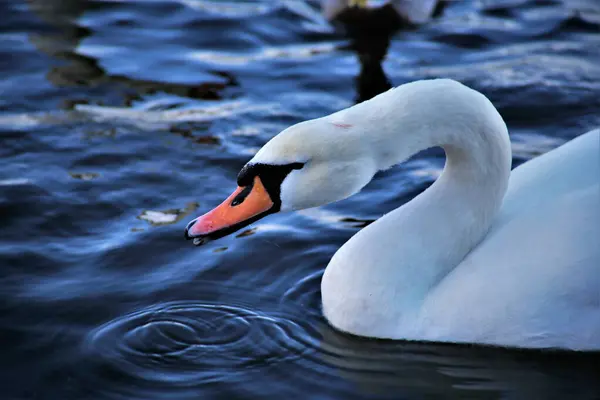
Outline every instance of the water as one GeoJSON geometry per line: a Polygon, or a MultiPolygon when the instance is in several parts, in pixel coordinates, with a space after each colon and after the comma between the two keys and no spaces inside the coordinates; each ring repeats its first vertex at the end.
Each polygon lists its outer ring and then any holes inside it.
{"type": "MultiPolygon", "coordinates": [[[[313,5],[298,1],[230,1],[184,0],[160,1],[6,0],[0,3],[0,159],[0,266],[0,391],[3,399],[241,399],[258,398],[313,399],[434,398],[600,398],[600,361],[597,354],[579,355],[445,345],[367,340],[340,334],[328,326],[321,315],[319,285],[324,267],[337,248],[368,222],[413,198],[435,180],[444,162],[440,151],[427,151],[404,164],[379,175],[361,194],[338,204],[297,213],[273,215],[236,234],[197,248],[182,238],[185,225],[194,216],[215,206],[233,190],[238,169],[271,137],[289,125],[351,106],[362,90],[356,54],[343,49],[348,41],[320,18],[313,5]]],[[[412,80],[442,76],[457,79],[489,95],[507,121],[512,136],[515,166],[600,124],[600,8],[596,0],[566,1],[485,1],[452,3],[433,24],[394,36],[383,69],[394,86],[412,80]]]]}

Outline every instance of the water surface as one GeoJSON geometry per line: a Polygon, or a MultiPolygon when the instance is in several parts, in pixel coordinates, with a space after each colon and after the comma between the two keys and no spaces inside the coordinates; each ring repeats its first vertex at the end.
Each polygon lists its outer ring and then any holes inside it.
{"type": "MultiPolygon", "coordinates": [[[[599,398],[599,356],[530,352],[460,346],[366,340],[340,334],[328,326],[321,315],[319,286],[323,270],[338,247],[367,223],[410,200],[434,181],[445,163],[440,151],[427,151],[407,163],[380,174],[357,196],[336,204],[292,214],[275,214],[232,236],[196,248],[182,238],[186,222],[216,205],[233,190],[238,169],[272,136],[292,124],[336,111],[354,104],[360,70],[355,54],[343,49],[348,41],[320,17],[313,3],[297,1],[228,1],[186,0],[158,1],[8,0],[0,3],[0,160],[0,266],[0,391],[4,399],[245,399],[258,398],[313,399],[436,398],[599,398]]],[[[600,125],[600,7],[595,0],[566,1],[468,1],[452,3],[434,23],[393,37],[383,70],[393,85],[424,78],[450,77],[480,90],[492,100],[506,120],[513,140],[514,166],[600,125]]]]}

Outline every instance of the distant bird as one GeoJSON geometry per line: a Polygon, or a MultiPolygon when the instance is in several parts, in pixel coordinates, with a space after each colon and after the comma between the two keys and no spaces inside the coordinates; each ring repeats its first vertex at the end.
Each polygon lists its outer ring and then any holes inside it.
{"type": "Polygon", "coordinates": [[[379,12],[396,14],[400,18],[413,24],[422,24],[428,22],[434,15],[440,11],[438,8],[444,5],[445,1],[435,0],[389,0],[384,2],[378,1],[384,5],[378,7],[370,7],[367,0],[321,0],[321,7],[323,15],[330,21],[342,14],[349,9],[361,9],[367,12],[371,11],[377,13],[379,12]]]}
{"type": "Polygon", "coordinates": [[[393,87],[384,72],[381,64],[386,56],[391,37],[400,30],[414,29],[419,25],[426,23],[436,16],[440,15],[447,2],[438,0],[393,0],[384,2],[379,1],[377,6],[370,5],[367,0],[321,0],[321,11],[327,20],[340,27],[351,41],[350,50],[356,52],[361,66],[361,71],[356,80],[357,92],[356,102],[361,102],[369,99],[393,87]]]}

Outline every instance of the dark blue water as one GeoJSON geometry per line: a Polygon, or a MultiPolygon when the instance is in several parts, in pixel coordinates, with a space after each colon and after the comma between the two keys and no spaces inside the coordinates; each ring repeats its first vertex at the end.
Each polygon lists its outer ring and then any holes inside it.
{"type": "MultiPolygon", "coordinates": [[[[155,1],[3,0],[0,4],[0,290],[0,395],[2,399],[422,399],[427,398],[600,399],[600,357],[596,354],[545,353],[459,346],[364,340],[340,334],[327,325],[320,313],[320,281],[324,267],[337,248],[368,222],[413,198],[435,180],[444,162],[441,152],[426,152],[403,165],[381,174],[360,194],[341,203],[293,214],[275,214],[239,233],[197,248],[183,238],[184,227],[191,218],[214,207],[234,189],[237,172],[259,147],[286,126],[351,106],[359,95],[361,68],[345,37],[321,19],[314,4],[295,0],[226,1],[190,0],[155,1]]],[[[468,1],[451,3],[431,25],[394,35],[384,66],[386,78],[394,85],[422,78],[450,77],[482,91],[494,102],[510,126],[515,166],[600,124],[600,3],[594,0],[555,1],[468,1]]]]}

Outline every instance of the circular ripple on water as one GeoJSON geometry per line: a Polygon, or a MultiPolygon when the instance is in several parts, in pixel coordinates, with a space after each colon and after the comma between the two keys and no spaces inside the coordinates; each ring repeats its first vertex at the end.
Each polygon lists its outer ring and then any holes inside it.
{"type": "Polygon", "coordinates": [[[196,385],[209,381],[222,381],[239,373],[299,358],[314,350],[314,346],[306,346],[311,340],[310,327],[301,325],[301,319],[272,313],[262,313],[241,307],[217,304],[190,302],[177,302],[160,304],[113,320],[90,333],[85,343],[86,350],[105,365],[117,369],[120,374],[148,381],[188,385],[196,385]]]}
{"type": "Polygon", "coordinates": [[[322,319],[321,308],[321,299],[320,286],[324,270],[317,270],[307,275],[293,284],[284,294],[281,300],[282,305],[290,307],[298,307],[302,309],[305,315],[308,315],[314,318],[322,319]]]}

